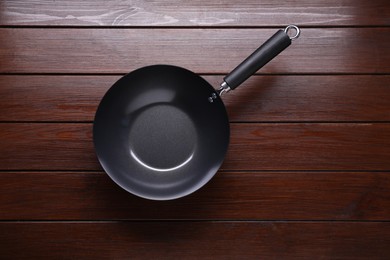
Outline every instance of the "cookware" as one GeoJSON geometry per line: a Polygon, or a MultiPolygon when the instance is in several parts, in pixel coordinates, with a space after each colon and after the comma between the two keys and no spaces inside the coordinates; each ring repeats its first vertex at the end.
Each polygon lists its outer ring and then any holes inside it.
{"type": "Polygon", "coordinates": [[[156,65],[140,68],[126,75],[117,81],[103,97],[95,115],[93,130],[93,138],[97,156],[106,173],[121,187],[131,193],[144,198],[156,200],[168,200],[185,196],[197,190],[208,182],[215,174],[221,165],[227,150],[229,141],[229,122],[225,107],[221,99],[222,94],[234,89],[283,50],[290,45],[292,40],[299,36],[299,28],[294,25],[289,25],[283,30],[278,31],[243,62],[224,78],[220,88],[216,90],[201,77],[186,69],[169,65],[156,65]],[[291,28],[295,28],[295,35],[290,37],[288,32],[291,28]]]}

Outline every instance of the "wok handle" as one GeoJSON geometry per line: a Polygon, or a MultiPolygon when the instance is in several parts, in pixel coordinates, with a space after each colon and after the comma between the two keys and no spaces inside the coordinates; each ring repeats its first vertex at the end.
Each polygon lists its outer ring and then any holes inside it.
{"type": "Polygon", "coordinates": [[[300,31],[298,27],[294,25],[289,25],[283,30],[279,30],[264,43],[247,58],[227,75],[224,77],[224,81],[221,85],[220,94],[236,88],[247,79],[262,67],[270,61],[291,44],[291,41],[299,37],[300,31]],[[287,32],[292,28],[295,28],[296,33],[294,36],[290,37],[287,32]]]}

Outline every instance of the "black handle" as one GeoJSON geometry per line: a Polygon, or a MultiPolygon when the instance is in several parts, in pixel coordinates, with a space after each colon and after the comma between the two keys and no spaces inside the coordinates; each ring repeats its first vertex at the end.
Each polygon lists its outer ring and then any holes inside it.
{"type": "Polygon", "coordinates": [[[278,31],[247,58],[227,75],[224,78],[224,83],[222,83],[223,88],[229,88],[232,90],[236,88],[247,79],[276,56],[291,44],[291,39],[298,37],[299,32],[297,28],[297,35],[291,38],[287,33],[287,30],[280,30],[278,31]]]}

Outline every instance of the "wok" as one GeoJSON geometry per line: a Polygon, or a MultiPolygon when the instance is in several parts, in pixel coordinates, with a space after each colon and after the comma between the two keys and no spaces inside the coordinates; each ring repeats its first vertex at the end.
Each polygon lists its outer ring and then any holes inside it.
{"type": "Polygon", "coordinates": [[[222,94],[234,89],[292,43],[290,42],[299,36],[299,28],[294,25],[289,25],[283,30],[278,31],[252,54],[226,76],[220,88],[216,90],[200,76],[186,69],[170,65],[156,65],[140,68],[122,77],[109,89],[102,99],[96,112],[93,128],[93,138],[96,154],[101,165],[110,178],[126,191],[143,198],[155,200],[168,200],[183,197],[199,189],[213,177],[221,166],[228,148],[229,140],[229,122],[226,110],[221,98],[222,94]],[[292,27],[295,31],[295,35],[291,37],[289,31],[292,27]]]}

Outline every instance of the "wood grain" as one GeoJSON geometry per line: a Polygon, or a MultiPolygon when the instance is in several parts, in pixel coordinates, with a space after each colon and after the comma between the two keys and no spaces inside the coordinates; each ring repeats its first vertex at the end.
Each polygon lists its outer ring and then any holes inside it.
{"type": "Polygon", "coordinates": [[[0,188],[0,220],[90,220],[102,219],[119,220],[167,220],[171,219],[190,220],[319,220],[390,220],[390,172],[219,172],[210,183],[195,193],[182,199],[170,201],[152,201],[139,198],[124,191],[102,172],[2,172],[0,188]]]}
{"type": "MultiPolygon", "coordinates": [[[[306,122],[315,121],[324,121],[328,122],[347,121],[390,121],[390,75],[362,75],[306,76],[268,76],[254,76],[241,86],[238,90],[223,96],[231,122],[243,122],[302,121],[306,122]]],[[[108,89],[121,76],[75,76],[1,75],[0,80],[0,95],[3,99],[0,103],[0,121],[93,121],[94,115],[101,98],[108,89]]],[[[208,76],[202,76],[216,88],[222,80],[223,76],[216,75],[208,76]]]]}
{"type": "Polygon", "coordinates": [[[386,0],[359,1],[354,0],[212,1],[76,0],[51,1],[41,0],[0,0],[0,259],[313,259],[390,259],[390,6],[386,0]],[[196,193],[178,200],[161,202],[140,199],[119,188],[101,169],[94,152],[92,140],[92,122],[96,107],[106,90],[122,75],[140,67],[153,64],[169,64],[181,66],[200,74],[217,87],[224,76],[279,28],[283,28],[292,22],[302,28],[301,37],[241,88],[224,96],[231,122],[231,144],[224,164],[213,180],[196,193]]]}
{"type": "MultiPolygon", "coordinates": [[[[267,39],[275,33],[276,29],[94,29],[51,29],[1,28],[0,33],[0,38],[8,41],[0,41],[0,73],[126,73],[142,66],[154,64],[169,64],[181,66],[199,73],[219,73],[224,74],[230,71],[267,39]]],[[[334,73],[390,73],[390,48],[390,28],[332,28],[317,30],[319,29],[302,29],[302,36],[297,41],[263,69],[261,73],[317,73],[321,74],[334,73]]]]}
{"type": "Polygon", "coordinates": [[[107,222],[101,223],[0,223],[0,242],[3,246],[0,250],[3,259],[59,258],[74,259],[134,259],[274,259],[312,259],[316,258],[327,259],[386,259],[390,252],[390,223],[386,222],[373,223],[307,222],[254,222],[250,223],[234,222],[198,222],[194,223],[180,222],[107,222]]]}
{"type": "MultiPolygon", "coordinates": [[[[357,124],[335,123],[292,124],[284,123],[264,124],[258,123],[256,124],[231,124],[231,140],[228,153],[222,168],[226,170],[369,170],[390,170],[390,124],[384,123],[361,123],[357,124]]],[[[93,148],[92,137],[92,125],[83,123],[77,124],[43,123],[36,124],[24,123],[2,123],[0,127],[0,169],[5,170],[100,170],[93,148]]]]}
{"type": "Polygon", "coordinates": [[[107,1],[85,1],[69,0],[56,2],[39,0],[27,1],[3,0],[0,4],[1,11],[0,25],[7,25],[82,26],[284,26],[290,23],[313,26],[333,25],[342,26],[360,26],[373,25],[382,26],[390,24],[389,17],[390,9],[387,1],[383,0],[362,1],[344,0],[322,0],[313,2],[308,0],[292,1],[274,1],[268,0],[264,1],[250,0],[237,2],[232,0],[206,2],[201,0],[189,1],[165,1],[161,0],[155,1],[125,1],[121,0],[107,1]]]}

